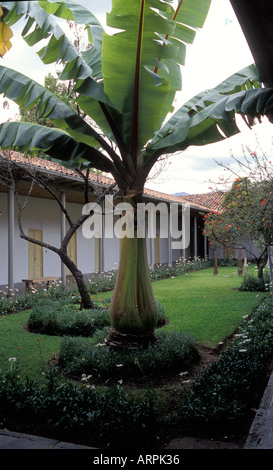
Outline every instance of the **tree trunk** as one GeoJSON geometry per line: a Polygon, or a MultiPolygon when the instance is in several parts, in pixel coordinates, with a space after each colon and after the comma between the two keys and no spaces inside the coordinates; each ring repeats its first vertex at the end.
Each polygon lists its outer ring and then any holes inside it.
{"type": "Polygon", "coordinates": [[[268,259],[268,254],[267,249],[266,249],[263,256],[262,261],[260,261],[261,259],[260,257],[257,261],[258,277],[260,279],[264,278],[263,277],[263,270],[267,263],[268,259]]]}
{"type": "Polygon", "coordinates": [[[136,230],[133,238],[124,237],[120,242],[121,248],[118,274],[110,309],[110,319],[112,330],[108,338],[106,338],[106,344],[111,345],[123,345],[127,347],[129,342],[133,345],[148,344],[155,342],[156,340],[154,333],[157,323],[157,310],[149,275],[146,250],[146,242],[145,238],[137,238],[136,230]]]}
{"type": "Polygon", "coordinates": [[[76,281],[80,296],[81,296],[81,309],[92,309],[96,308],[92,301],[91,300],[90,296],[85,284],[82,272],[81,272],[65,253],[61,253],[63,254],[60,254],[61,259],[70,271],[76,281]]]}

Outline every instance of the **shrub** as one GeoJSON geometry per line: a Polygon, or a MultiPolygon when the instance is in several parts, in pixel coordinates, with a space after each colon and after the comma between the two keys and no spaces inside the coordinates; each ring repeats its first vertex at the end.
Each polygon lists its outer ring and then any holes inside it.
{"type": "Polygon", "coordinates": [[[86,387],[85,384],[76,385],[71,382],[60,383],[53,374],[49,377],[46,385],[42,387],[35,382],[21,378],[15,373],[4,373],[0,371],[0,408],[1,416],[9,417],[13,421],[46,429],[54,433],[61,433],[62,437],[66,436],[73,441],[76,437],[87,444],[109,447],[114,446],[134,448],[152,443],[155,436],[155,430],[158,423],[158,415],[156,411],[156,402],[154,392],[148,391],[140,397],[136,397],[119,385],[98,390],[86,387]]]}
{"type": "Polygon", "coordinates": [[[239,286],[239,290],[242,291],[263,291],[261,292],[267,291],[270,285],[270,278],[269,274],[265,271],[263,278],[259,278],[256,276],[250,274],[246,274],[244,275],[242,284],[239,286]]]}
{"type": "Polygon", "coordinates": [[[207,268],[212,266],[212,260],[202,260],[198,258],[193,260],[186,260],[180,259],[172,266],[161,265],[152,270],[150,268],[150,278],[152,282],[155,281],[185,274],[191,272],[196,271],[207,268]]]}
{"type": "Polygon", "coordinates": [[[101,308],[89,310],[84,310],[80,311],[78,305],[73,304],[74,300],[72,299],[70,303],[66,300],[58,301],[54,301],[50,299],[39,300],[37,305],[33,308],[29,318],[28,325],[29,331],[43,334],[63,336],[65,335],[76,336],[92,336],[96,330],[102,328],[106,325],[109,325],[109,311],[105,309],[101,308]]]}
{"type": "Polygon", "coordinates": [[[181,421],[190,426],[206,426],[210,423],[226,431],[225,427],[235,422],[239,425],[252,418],[251,409],[258,405],[265,385],[263,378],[267,360],[272,353],[273,343],[273,307],[272,298],[270,295],[253,314],[251,318],[245,319],[230,345],[221,355],[219,361],[214,363],[200,375],[179,405],[181,421]]]}
{"type": "MultiPolygon", "coordinates": [[[[41,288],[36,289],[32,288],[28,293],[17,295],[10,295],[6,292],[2,292],[2,295],[0,299],[0,315],[4,315],[24,310],[33,308],[41,300],[47,301],[47,299],[56,300],[62,300],[62,299],[66,302],[71,302],[72,292],[63,285],[52,284],[48,290],[41,288]]],[[[74,298],[76,302],[77,293],[74,298]]]]}
{"type": "Polygon", "coordinates": [[[115,351],[107,347],[103,342],[108,333],[108,328],[102,331],[97,333],[91,345],[90,340],[83,338],[76,338],[66,337],[61,344],[60,350],[59,361],[61,367],[67,374],[71,374],[79,376],[83,374],[92,375],[92,377],[115,380],[124,378],[133,379],[141,377],[156,376],[164,375],[167,370],[169,374],[181,371],[189,364],[195,362],[199,357],[196,347],[192,338],[176,332],[167,334],[161,330],[158,334],[158,342],[146,348],[141,348],[131,351],[126,349],[122,350],[119,349],[115,351]]]}
{"type": "MultiPolygon", "coordinates": [[[[105,299],[101,301],[97,308],[88,310],[79,310],[78,298],[71,297],[68,299],[61,299],[57,301],[50,299],[42,299],[38,300],[37,305],[33,308],[28,321],[28,329],[32,332],[51,335],[66,336],[80,336],[89,337],[93,335],[95,331],[110,325],[109,312],[109,303],[110,299],[105,299]]],[[[158,325],[161,326],[165,324],[165,313],[164,308],[158,300],[156,302],[158,313],[158,325]]]]}

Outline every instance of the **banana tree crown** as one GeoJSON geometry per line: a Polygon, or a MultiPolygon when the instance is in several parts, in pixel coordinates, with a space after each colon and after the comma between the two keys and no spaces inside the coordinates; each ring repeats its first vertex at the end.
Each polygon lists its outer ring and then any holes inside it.
{"type": "Polygon", "coordinates": [[[112,11],[106,14],[107,25],[114,29],[114,34],[107,33],[97,19],[88,9],[73,1],[39,1],[2,2],[3,20],[10,28],[22,17],[25,22],[21,35],[30,47],[42,40],[46,43],[37,53],[44,64],[62,63],[63,67],[58,80],[72,80],[77,104],[82,111],[80,115],[55,95],[30,78],[3,65],[0,66],[0,92],[25,108],[37,105],[39,117],[47,117],[56,128],[45,128],[37,124],[21,123],[5,123],[0,126],[0,147],[26,152],[41,151],[71,167],[93,167],[112,174],[124,192],[128,188],[141,189],[153,165],[162,154],[184,150],[191,145],[201,145],[221,140],[239,132],[234,117],[236,111],[244,114],[251,126],[255,116],[271,113],[272,91],[263,89],[259,75],[255,66],[251,66],[237,73],[214,89],[203,92],[182,106],[176,113],[172,114],[172,106],[176,92],[181,89],[181,66],[185,65],[186,46],[193,43],[196,33],[203,26],[212,0],[112,0],[112,11]],[[80,52],[70,40],[59,25],[59,18],[85,25],[89,43],[85,51],[80,52]]]}

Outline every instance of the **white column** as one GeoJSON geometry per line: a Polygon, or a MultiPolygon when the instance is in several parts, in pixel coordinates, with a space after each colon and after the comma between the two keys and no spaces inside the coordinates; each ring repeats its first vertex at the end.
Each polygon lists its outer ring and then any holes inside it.
{"type": "Polygon", "coordinates": [[[102,273],[103,273],[105,264],[104,256],[105,238],[105,208],[104,201],[102,201],[101,204],[102,221],[101,230],[101,236],[99,242],[99,272],[102,273]]]}
{"type": "Polygon", "coordinates": [[[195,215],[194,220],[194,258],[197,258],[198,255],[197,250],[197,218],[195,215]]]}
{"type": "Polygon", "coordinates": [[[172,243],[171,226],[171,221],[170,206],[168,209],[168,266],[172,267],[172,243]]]}
{"type": "Polygon", "coordinates": [[[8,190],[8,283],[9,293],[14,292],[14,191],[11,187],[8,190]]]}
{"type": "MultiPolygon", "coordinates": [[[[66,233],[66,218],[64,213],[61,209],[61,239],[62,241],[66,233]]],[[[66,267],[64,263],[62,261],[61,264],[61,280],[63,285],[66,285],[66,267]]],[[[61,201],[64,208],[66,208],[66,194],[65,192],[61,192],[61,201]]]]}
{"type": "MultiPolygon", "coordinates": [[[[186,237],[186,214],[185,210],[182,210],[182,240],[185,241],[186,237]]],[[[183,243],[183,247],[182,252],[183,261],[185,261],[187,257],[186,256],[186,250],[185,243],[183,243]]],[[[189,225],[190,223],[190,218],[188,221],[189,225]]]]}

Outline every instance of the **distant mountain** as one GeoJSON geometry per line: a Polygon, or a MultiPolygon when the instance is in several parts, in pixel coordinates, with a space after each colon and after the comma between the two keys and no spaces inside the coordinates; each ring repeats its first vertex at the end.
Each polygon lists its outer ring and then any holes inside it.
{"type": "Polygon", "coordinates": [[[185,195],[188,195],[188,193],[184,192],[179,192],[181,193],[177,193],[173,194],[173,196],[177,196],[177,197],[185,195]]]}

